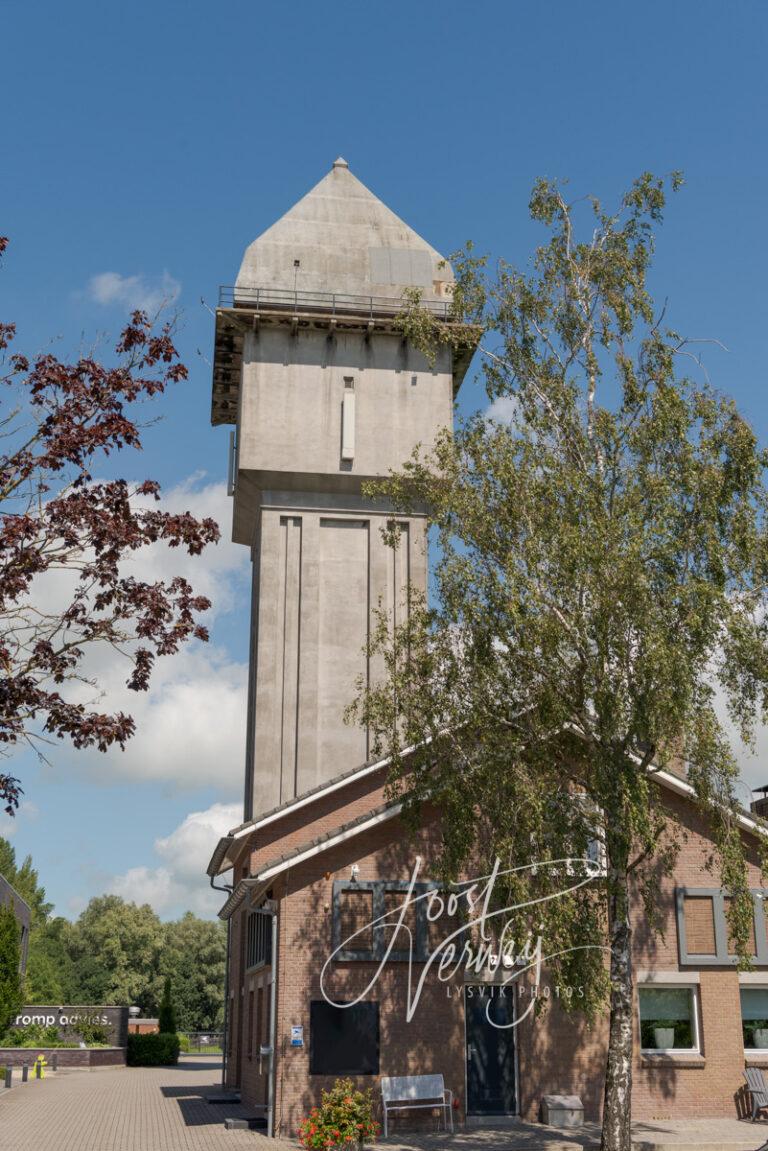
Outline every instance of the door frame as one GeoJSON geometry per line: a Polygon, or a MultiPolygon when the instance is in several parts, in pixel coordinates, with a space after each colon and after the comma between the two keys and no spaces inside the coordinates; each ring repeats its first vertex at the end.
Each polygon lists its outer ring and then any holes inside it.
{"type": "MultiPolygon", "coordinates": [[[[497,1115],[481,1112],[469,1112],[468,1082],[466,989],[469,985],[476,987],[483,985],[489,987],[502,985],[492,981],[465,979],[463,993],[463,1020],[464,1036],[463,1051],[465,1119],[487,1120],[489,1127],[495,1118],[502,1120],[511,1117],[519,1117],[521,1113],[521,1108],[519,1068],[519,1053],[517,1037],[518,1027],[514,1027],[513,1066],[515,1093],[515,1110],[498,1113],[497,1115]]],[[[506,985],[507,989],[512,992],[511,998],[514,1020],[518,1018],[518,1004],[517,981],[515,980],[506,985]]]]}

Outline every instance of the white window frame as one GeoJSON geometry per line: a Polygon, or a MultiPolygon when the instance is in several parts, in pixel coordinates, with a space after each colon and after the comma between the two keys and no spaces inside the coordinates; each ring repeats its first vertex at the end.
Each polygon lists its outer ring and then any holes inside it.
{"type": "Polygon", "coordinates": [[[745,1056],[768,1055],[768,1048],[747,1048],[744,1042],[744,1030],[743,1026],[744,1022],[741,1005],[741,991],[753,989],[757,990],[768,991],[768,978],[763,978],[762,983],[755,983],[750,980],[748,981],[742,978],[742,973],[740,973],[739,984],[740,1013],[742,1036],[742,1045],[745,1056]]]}
{"type": "Polygon", "coordinates": [[[645,1048],[641,1046],[641,1054],[648,1055],[701,1055],[701,1039],[699,1017],[699,1003],[698,982],[686,980],[685,982],[669,981],[665,982],[649,979],[638,983],[637,1005],[639,1032],[640,1040],[642,1045],[642,1018],[640,1002],[640,992],[645,989],[660,990],[674,990],[687,989],[691,994],[694,1047],[689,1048],[645,1048]]]}

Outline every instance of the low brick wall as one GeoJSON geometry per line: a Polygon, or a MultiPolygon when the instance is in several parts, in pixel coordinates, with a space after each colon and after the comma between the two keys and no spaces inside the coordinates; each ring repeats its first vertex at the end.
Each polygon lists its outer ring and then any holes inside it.
{"type": "Polygon", "coordinates": [[[59,1068],[69,1067],[90,1068],[106,1066],[126,1066],[126,1051],[123,1047],[86,1049],[80,1048],[35,1048],[0,1048],[0,1066],[22,1067],[26,1063],[31,1067],[39,1054],[43,1054],[47,1062],[49,1071],[53,1056],[57,1057],[59,1068]]]}

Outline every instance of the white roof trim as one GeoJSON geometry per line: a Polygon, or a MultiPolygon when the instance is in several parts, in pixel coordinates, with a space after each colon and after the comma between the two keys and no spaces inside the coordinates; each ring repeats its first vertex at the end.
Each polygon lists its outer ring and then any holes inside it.
{"type": "MultiPolygon", "coordinates": [[[[658,779],[664,786],[680,795],[690,798],[696,795],[695,790],[691,784],[666,770],[649,768],[652,777],[658,779]]],[[[738,813],[737,818],[741,827],[757,835],[768,835],[768,829],[744,813],[738,813]]]]}
{"type": "Polygon", "coordinates": [[[345,787],[349,784],[380,770],[389,764],[391,758],[387,757],[372,764],[367,765],[330,783],[326,787],[315,790],[278,809],[235,830],[229,832],[229,837],[236,841],[252,833],[281,819],[286,815],[311,804],[345,787]]]}

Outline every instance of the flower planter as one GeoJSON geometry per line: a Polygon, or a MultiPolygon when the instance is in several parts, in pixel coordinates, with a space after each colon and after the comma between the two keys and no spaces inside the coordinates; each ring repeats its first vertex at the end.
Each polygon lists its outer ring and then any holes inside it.
{"type": "Polygon", "coordinates": [[[666,1050],[674,1048],[674,1041],[675,1033],[674,1028],[662,1027],[656,1027],[653,1030],[655,1044],[657,1049],[666,1050]]]}

